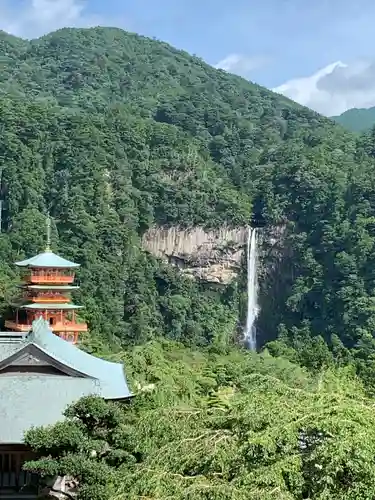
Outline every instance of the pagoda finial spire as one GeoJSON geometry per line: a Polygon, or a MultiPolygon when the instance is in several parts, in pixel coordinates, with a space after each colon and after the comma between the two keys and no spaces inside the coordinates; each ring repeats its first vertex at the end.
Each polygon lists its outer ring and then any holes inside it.
{"type": "Polygon", "coordinates": [[[51,219],[49,213],[48,213],[46,221],[46,246],[45,251],[47,252],[51,252],[51,219]]]}

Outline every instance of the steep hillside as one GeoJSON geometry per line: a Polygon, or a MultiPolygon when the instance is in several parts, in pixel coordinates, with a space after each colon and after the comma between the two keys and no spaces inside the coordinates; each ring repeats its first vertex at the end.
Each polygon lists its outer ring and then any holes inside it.
{"type": "Polygon", "coordinates": [[[356,108],[350,109],[338,116],[333,116],[332,119],[347,129],[354,132],[362,132],[371,129],[375,124],[375,107],[366,109],[362,108],[356,108]]]}
{"type": "Polygon", "coordinates": [[[15,276],[8,263],[43,247],[44,214],[49,210],[55,221],[55,249],[82,263],[82,297],[90,327],[96,336],[123,342],[142,342],[155,336],[163,335],[192,344],[226,342],[235,335],[237,323],[243,321],[244,289],[243,276],[219,289],[189,279],[141,250],[141,237],[148,228],[157,226],[202,227],[206,228],[245,227],[253,220],[266,227],[283,227],[285,254],[277,266],[278,286],[266,279],[262,284],[267,315],[262,320],[260,342],[273,341],[281,330],[284,340],[321,335],[331,345],[334,333],[355,353],[372,332],[375,279],[375,260],[373,227],[375,186],[373,179],[372,137],[357,145],[355,137],[334,123],[263,88],[214,68],[168,45],[116,29],[99,28],[86,30],[65,29],[29,43],[3,35],[1,41],[7,52],[0,89],[1,162],[3,166],[3,232],[0,243],[2,295],[5,309],[14,291],[10,285],[15,276]]]}

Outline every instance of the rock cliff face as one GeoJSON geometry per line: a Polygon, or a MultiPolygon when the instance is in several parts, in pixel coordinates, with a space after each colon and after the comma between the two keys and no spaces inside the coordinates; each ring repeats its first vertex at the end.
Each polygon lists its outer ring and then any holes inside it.
{"type": "Polygon", "coordinates": [[[142,245],[145,250],[177,267],[186,275],[208,283],[223,285],[228,284],[239,274],[248,235],[248,228],[242,227],[233,229],[225,228],[218,230],[206,231],[200,227],[185,229],[174,227],[167,228],[151,228],[143,235],[142,245]]]}
{"type": "MultiPolygon", "coordinates": [[[[200,227],[185,229],[174,227],[168,228],[152,228],[144,234],[142,241],[143,248],[155,256],[162,259],[177,267],[189,277],[198,279],[211,285],[224,286],[239,276],[241,289],[246,291],[246,253],[249,228],[241,227],[233,229],[224,228],[214,231],[206,231],[200,227]]],[[[258,297],[260,313],[257,320],[258,346],[276,337],[278,324],[282,321],[285,308],[285,297],[292,286],[294,281],[293,271],[294,265],[289,239],[289,234],[286,226],[281,225],[264,227],[258,231],[258,268],[257,272],[259,291],[258,297]]],[[[244,297],[240,306],[239,317],[239,338],[241,337],[246,319],[246,298],[244,297]]]]}

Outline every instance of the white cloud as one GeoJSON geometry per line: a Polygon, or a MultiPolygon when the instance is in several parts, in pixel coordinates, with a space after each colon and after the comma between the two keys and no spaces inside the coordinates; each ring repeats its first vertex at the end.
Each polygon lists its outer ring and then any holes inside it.
{"type": "Polygon", "coordinates": [[[220,69],[236,74],[246,77],[254,70],[262,66],[267,62],[266,58],[262,57],[251,57],[239,54],[234,53],[227,56],[214,65],[215,68],[220,69]]]}
{"type": "Polygon", "coordinates": [[[347,110],[355,107],[360,108],[367,108],[375,105],[375,63],[360,61],[354,63],[348,64],[339,61],[325,67],[309,77],[300,78],[291,80],[273,89],[273,90],[290,98],[299,103],[328,116],[338,115],[347,110]]]}
{"type": "Polygon", "coordinates": [[[3,0],[1,0],[0,13],[0,29],[15,35],[27,38],[33,38],[44,34],[67,26],[72,27],[87,27],[100,24],[100,18],[91,15],[87,12],[88,2],[77,0],[25,0],[20,4],[12,4],[11,0],[7,3],[3,0]]]}

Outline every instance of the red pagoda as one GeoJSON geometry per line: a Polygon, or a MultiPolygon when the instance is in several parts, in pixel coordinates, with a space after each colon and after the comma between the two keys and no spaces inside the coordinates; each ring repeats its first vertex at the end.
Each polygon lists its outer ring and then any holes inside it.
{"type": "Polygon", "coordinates": [[[48,321],[50,328],[56,335],[73,344],[77,343],[79,334],[88,330],[87,323],[77,322],[76,311],[82,307],[73,303],[70,296],[71,292],[80,288],[75,285],[75,270],[80,266],[53,253],[50,248],[50,222],[48,219],[48,235],[47,248],[44,252],[33,257],[16,263],[15,264],[24,270],[23,275],[23,281],[21,286],[23,293],[20,303],[16,305],[16,317],[5,321],[5,326],[9,331],[30,332],[33,321],[41,317],[48,321]]]}

